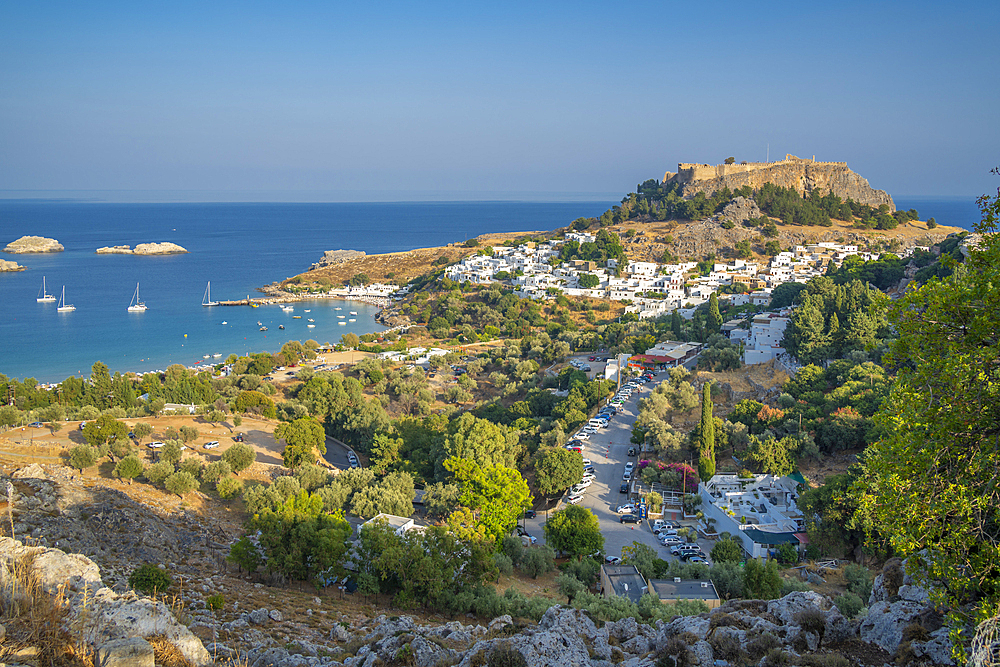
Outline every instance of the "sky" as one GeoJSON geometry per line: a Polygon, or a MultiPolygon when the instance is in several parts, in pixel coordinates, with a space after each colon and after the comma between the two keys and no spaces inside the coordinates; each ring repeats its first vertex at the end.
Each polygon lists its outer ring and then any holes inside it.
{"type": "Polygon", "coordinates": [[[996,191],[1000,178],[989,171],[1000,164],[1000,58],[995,47],[1000,28],[1000,2],[716,2],[367,2],[42,2],[0,3],[0,198],[90,197],[109,200],[344,201],[444,199],[614,199],[683,162],[761,161],[791,155],[843,162],[892,196],[975,196],[996,191]]]}

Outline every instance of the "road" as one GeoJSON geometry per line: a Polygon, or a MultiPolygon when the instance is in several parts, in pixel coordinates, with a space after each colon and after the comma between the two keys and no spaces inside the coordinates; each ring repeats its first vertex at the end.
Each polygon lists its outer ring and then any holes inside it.
{"type": "MultiPolygon", "coordinates": [[[[586,490],[581,506],[588,508],[598,517],[605,542],[605,553],[610,556],[621,556],[622,548],[636,542],[644,543],[653,548],[665,560],[673,560],[668,548],[661,545],[651,530],[651,521],[646,520],[633,524],[622,524],[616,510],[617,506],[626,502],[626,495],[620,493],[625,465],[630,459],[638,467],[638,457],[628,457],[628,449],[634,445],[630,442],[633,425],[638,414],[638,401],[648,395],[659,382],[667,379],[667,373],[658,373],[653,381],[641,386],[625,403],[622,410],[617,413],[606,427],[586,441],[583,451],[584,457],[592,461],[596,478],[586,490]]],[[[523,520],[527,532],[538,539],[540,544],[544,542],[545,512],[539,512],[536,518],[523,520]]],[[[711,543],[705,540],[698,540],[706,554],[711,550],[711,543]]],[[[550,512],[566,505],[550,506],[550,512]]]]}

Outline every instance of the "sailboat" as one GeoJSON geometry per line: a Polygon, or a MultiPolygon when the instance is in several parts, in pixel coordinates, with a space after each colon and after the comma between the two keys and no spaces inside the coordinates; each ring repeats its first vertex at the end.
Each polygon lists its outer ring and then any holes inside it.
{"type": "Polygon", "coordinates": [[[43,276],[43,284],[41,288],[40,295],[36,299],[37,302],[55,302],[56,298],[52,295],[47,293],[45,280],[45,276],[43,276]]]}
{"type": "Polygon", "coordinates": [[[211,298],[210,287],[211,285],[209,280],[203,298],[202,306],[215,306],[219,305],[219,301],[212,301],[211,298]]]}
{"type": "Polygon", "coordinates": [[[131,303],[128,308],[128,312],[145,312],[147,309],[146,305],[139,298],[139,284],[137,281],[137,286],[131,303]]]}
{"type": "Polygon", "coordinates": [[[57,309],[58,312],[67,312],[75,310],[75,306],[71,304],[65,304],[65,286],[63,286],[57,309]]]}

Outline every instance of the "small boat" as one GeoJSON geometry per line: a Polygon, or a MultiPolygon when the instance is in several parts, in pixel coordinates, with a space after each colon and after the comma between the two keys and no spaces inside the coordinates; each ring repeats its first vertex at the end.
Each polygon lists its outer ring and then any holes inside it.
{"type": "Polygon", "coordinates": [[[261,326],[259,329],[259,331],[266,331],[269,329],[265,326],[261,326]]]}
{"type": "Polygon", "coordinates": [[[345,316],[343,315],[337,315],[337,318],[341,319],[345,319],[345,316]]]}
{"type": "Polygon", "coordinates": [[[210,284],[209,280],[203,298],[202,306],[215,306],[220,305],[218,301],[211,301],[210,284]]]}
{"type": "Polygon", "coordinates": [[[352,322],[356,322],[356,319],[355,318],[351,318],[347,321],[352,322]]]}
{"type": "Polygon", "coordinates": [[[43,276],[43,283],[39,295],[36,299],[36,302],[53,302],[57,301],[55,296],[47,293],[45,280],[45,276],[43,276]]]}
{"type": "Polygon", "coordinates": [[[129,312],[145,312],[147,309],[146,305],[139,298],[139,284],[137,281],[137,286],[132,301],[129,306],[127,310],[129,312]]]}
{"type": "Polygon", "coordinates": [[[308,313],[311,312],[311,309],[306,309],[304,312],[308,313]]]}
{"type": "Polygon", "coordinates": [[[346,322],[344,321],[338,321],[338,323],[336,324],[346,326],[346,322]]]}
{"type": "Polygon", "coordinates": [[[215,353],[211,356],[213,356],[213,358],[221,358],[223,354],[219,353],[215,353]]]}
{"type": "Polygon", "coordinates": [[[261,321],[259,321],[257,322],[258,326],[263,326],[261,321]]]}
{"type": "Polygon", "coordinates": [[[63,286],[57,309],[58,312],[69,312],[75,310],[75,306],[71,304],[65,304],[65,286],[63,286]]]}
{"type": "Polygon", "coordinates": [[[307,322],[313,322],[316,321],[312,318],[308,318],[307,322]]]}
{"type": "Polygon", "coordinates": [[[279,325],[279,329],[282,330],[285,328],[284,325],[279,325]]]}
{"type": "Polygon", "coordinates": [[[207,354],[205,354],[204,356],[203,354],[203,359],[209,359],[211,355],[207,354]]]}
{"type": "Polygon", "coordinates": [[[297,315],[292,317],[294,318],[292,319],[301,319],[301,316],[297,315]]]}
{"type": "Polygon", "coordinates": [[[229,324],[228,323],[227,321],[224,321],[220,324],[225,325],[229,324]]]}
{"type": "Polygon", "coordinates": [[[358,313],[355,311],[350,311],[349,314],[351,315],[355,315],[355,317],[358,313]]]}
{"type": "Polygon", "coordinates": [[[290,312],[294,311],[294,307],[292,306],[284,306],[283,305],[282,310],[286,312],[290,312]]]}
{"type": "Polygon", "coordinates": [[[307,328],[315,328],[316,325],[314,324],[309,324],[308,323],[307,328]]]}
{"type": "Polygon", "coordinates": [[[335,307],[335,310],[339,310],[337,311],[341,310],[341,307],[335,307]]]}

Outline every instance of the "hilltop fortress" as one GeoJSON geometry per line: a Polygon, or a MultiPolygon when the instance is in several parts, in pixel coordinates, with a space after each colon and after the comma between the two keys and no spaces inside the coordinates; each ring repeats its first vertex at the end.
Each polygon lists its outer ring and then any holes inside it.
{"type": "Polygon", "coordinates": [[[845,199],[850,198],[860,203],[875,207],[887,204],[891,212],[896,210],[891,196],[884,191],[873,189],[866,179],[850,170],[845,162],[819,162],[814,159],[803,159],[789,154],[781,161],[713,165],[689,163],[679,163],[677,172],[665,172],[663,184],[679,183],[682,187],[681,194],[686,197],[692,196],[699,192],[710,194],[727,186],[732,190],[745,186],[756,188],[768,182],[806,194],[818,188],[824,195],[828,190],[845,199]]]}

